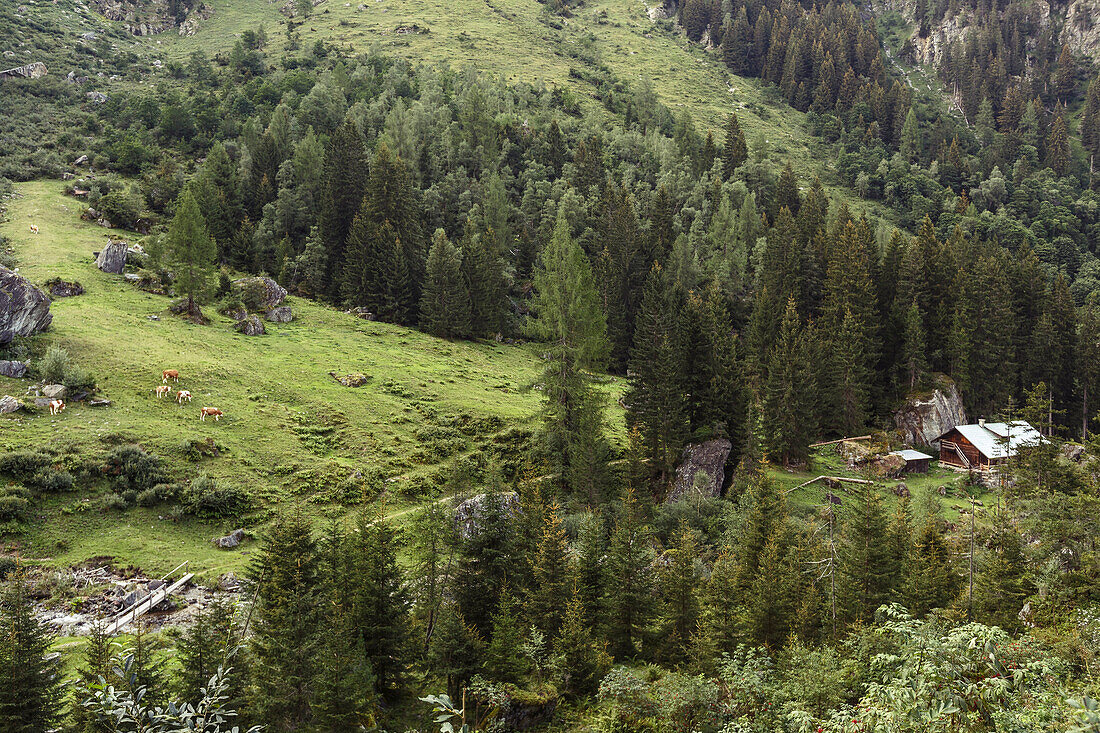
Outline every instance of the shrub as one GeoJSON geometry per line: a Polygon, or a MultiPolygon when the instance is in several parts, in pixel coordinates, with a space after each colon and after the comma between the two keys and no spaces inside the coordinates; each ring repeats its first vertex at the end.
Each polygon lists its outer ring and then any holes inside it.
{"type": "Polygon", "coordinates": [[[146,452],[138,445],[127,445],[116,448],[107,456],[103,473],[113,477],[113,488],[118,493],[128,490],[140,491],[162,483],[166,483],[168,478],[162,462],[159,458],[146,452]]]}
{"type": "Polygon", "coordinates": [[[53,458],[45,453],[34,451],[18,451],[0,455],[0,472],[18,478],[25,478],[34,476],[41,471],[48,468],[53,462],[53,458]]]}
{"type": "Polygon", "coordinates": [[[0,496],[0,521],[10,521],[22,519],[25,515],[29,505],[28,500],[20,496],[10,495],[0,496]]]}
{"type": "Polygon", "coordinates": [[[39,376],[46,382],[52,384],[62,383],[66,374],[70,368],[68,351],[57,346],[50,346],[45,355],[39,362],[38,368],[39,376]]]}
{"type": "Polygon", "coordinates": [[[175,497],[178,492],[178,485],[165,483],[161,483],[151,488],[141,491],[136,498],[136,502],[139,506],[148,507],[164,502],[175,497]]]}
{"type": "Polygon", "coordinates": [[[16,572],[18,566],[15,558],[10,556],[0,556],[0,582],[5,580],[16,572]]]}
{"type": "Polygon", "coordinates": [[[33,479],[33,484],[45,492],[56,493],[69,491],[73,488],[74,482],[72,474],[67,471],[58,471],[50,469],[44,469],[36,473],[33,479]]]}
{"type": "Polygon", "coordinates": [[[184,492],[182,502],[185,511],[195,516],[209,518],[218,518],[238,515],[249,506],[248,496],[236,486],[228,485],[219,486],[215,480],[205,474],[199,474],[184,492]]]}
{"type": "Polygon", "coordinates": [[[113,511],[123,511],[130,506],[124,497],[118,494],[105,494],[100,501],[100,507],[104,512],[113,511]]]}
{"type": "Polygon", "coordinates": [[[267,290],[263,282],[257,279],[247,279],[238,285],[239,291],[239,298],[242,304],[251,312],[259,312],[264,310],[264,303],[268,295],[267,290]]]}
{"type": "Polygon", "coordinates": [[[95,379],[91,372],[79,366],[71,365],[64,373],[62,383],[71,391],[92,391],[95,387],[95,379]]]}

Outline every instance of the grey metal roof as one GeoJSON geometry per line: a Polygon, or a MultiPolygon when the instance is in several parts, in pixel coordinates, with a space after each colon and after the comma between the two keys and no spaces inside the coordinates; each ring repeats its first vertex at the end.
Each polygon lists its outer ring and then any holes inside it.
{"type": "Polygon", "coordinates": [[[1025,421],[1015,421],[1011,423],[991,423],[955,426],[955,428],[983,454],[989,458],[1005,458],[1015,456],[1018,448],[1031,446],[1046,442],[1039,432],[1025,421]]]}
{"type": "Polygon", "coordinates": [[[931,456],[915,450],[909,449],[900,450],[891,452],[891,455],[896,455],[900,456],[906,461],[931,460],[931,456]]]}

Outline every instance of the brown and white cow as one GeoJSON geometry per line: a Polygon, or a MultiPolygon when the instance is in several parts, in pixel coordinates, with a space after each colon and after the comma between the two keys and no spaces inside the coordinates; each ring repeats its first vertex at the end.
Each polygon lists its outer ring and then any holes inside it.
{"type": "Polygon", "coordinates": [[[31,224],[29,228],[31,233],[36,235],[39,234],[39,228],[36,224],[31,224]]]}
{"type": "Polygon", "coordinates": [[[185,390],[180,390],[177,395],[177,402],[182,405],[184,401],[190,403],[192,399],[192,395],[189,391],[185,390]]]}
{"type": "Polygon", "coordinates": [[[65,409],[65,405],[64,401],[59,399],[55,399],[50,401],[48,405],[51,415],[57,415],[65,409]]]}
{"type": "Polygon", "coordinates": [[[156,397],[161,398],[165,397],[169,395],[171,391],[171,387],[165,385],[155,387],[156,397]]]}
{"type": "Polygon", "coordinates": [[[212,407],[202,407],[200,410],[200,420],[205,421],[207,416],[213,417],[217,422],[223,414],[222,410],[212,407]]]}
{"type": "Polygon", "coordinates": [[[167,384],[170,379],[177,383],[179,382],[179,370],[170,369],[168,370],[164,370],[162,374],[162,380],[164,384],[167,384]]]}

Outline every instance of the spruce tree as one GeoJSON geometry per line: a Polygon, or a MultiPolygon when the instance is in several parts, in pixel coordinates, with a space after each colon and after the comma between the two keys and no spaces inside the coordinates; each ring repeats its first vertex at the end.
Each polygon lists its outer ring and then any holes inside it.
{"type": "Polygon", "coordinates": [[[298,511],[291,515],[279,515],[270,529],[263,546],[249,567],[249,576],[255,587],[250,654],[252,661],[251,709],[256,717],[274,728],[293,729],[306,726],[311,718],[310,703],[317,662],[319,608],[315,598],[320,587],[316,545],[308,519],[298,511]]]}
{"type": "Polygon", "coordinates": [[[801,464],[808,460],[808,446],[816,432],[818,398],[814,364],[807,342],[802,330],[794,299],[790,298],[787,304],[776,344],[769,359],[769,371],[764,387],[761,420],[764,433],[764,446],[769,456],[785,465],[801,464]]]}
{"type": "Polygon", "coordinates": [[[87,637],[76,672],[77,686],[72,690],[71,707],[71,715],[74,728],[78,733],[99,733],[104,727],[99,723],[95,714],[83,706],[84,698],[82,691],[99,682],[101,678],[105,681],[112,679],[112,660],[114,649],[113,637],[108,634],[104,623],[95,623],[87,637]]]}
{"type": "Polygon", "coordinates": [[[581,696],[593,693],[600,679],[610,668],[612,660],[603,647],[593,636],[592,632],[585,620],[585,610],[575,586],[565,609],[565,614],[560,634],[554,640],[553,649],[560,662],[563,678],[563,689],[569,696],[581,696]]]}
{"type": "Polygon", "coordinates": [[[353,629],[348,627],[342,614],[336,612],[322,623],[316,655],[316,671],[312,683],[311,711],[315,730],[331,731],[368,729],[376,718],[377,709],[376,682],[366,656],[361,637],[356,636],[353,629]]]}
{"type": "Polygon", "coordinates": [[[363,198],[363,191],[368,181],[369,169],[366,152],[358,128],[351,119],[347,119],[331,136],[325,150],[323,184],[319,222],[319,232],[327,251],[323,281],[326,285],[326,292],[333,298],[340,292],[341,279],[340,274],[344,267],[346,243],[354,221],[360,209],[363,198]]]}
{"type": "Polygon", "coordinates": [[[485,651],[484,658],[484,668],[487,675],[493,680],[506,683],[518,683],[527,670],[529,664],[520,651],[524,640],[524,632],[518,612],[517,604],[507,589],[502,595],[496,610],[493,614],[491,640],[485,651]]]}
{"type": "Polygon", "coordinates": [[[659,587],[662,604],[660,623],[662,630],[663,659],[673,664],[680,664],[686,660],[689,641],[696,629],[699,615],[698,600],[696,594],[696,564],[698,548],[693,531],[688,525],[685,519],[681,519],[680,526],[673,538],[674,545],[666,551],[667,560],[661,573],[659,587]]]}
{"type": "Polygon", "coordinates": [[[175,673],[177,694],[181,700],[197,704],[210,680],[219,668],[233,669],[233,674],[229,676],[231,686],[227,693],[227,706],[238,711],[242,706],[247,679],[246,654],[237,652],[242,643],[232,604],[224,600],[217,600],[194,617],[194,623],[180,633],[176,646],[176,655],[179,665],[175,673]]]}
{"type": "Polygon", "coordinates": [[[888,523],[880,498],[873,488],[865,488],[849,505],[841,533],[839,550],[837,603],[839,616],[848,623],[872,621],[879,606],[889,601],[898,585],[900,570],[890,544],[882,539],[888,536],[888,523]]]}
{"type": "Polygon", "coordinates": [[[492,337],[504,331],[507,286],[504,274],[504,261],[493,243],[492,232],[479,233],[474,230],[473,223],[467,220],[466,233],[461,242],[462,270],[469,293],[470,311],[470,333],[476,337],[492,337]]]}
{"type": "Polygon", "coordinates": [[[200,300],[207,294],[217,252],[216,245],[208,232],[192,192],[188,187],[181,193],[176,205],[176,211],[167,233],[165,241],[165,254],[172,269],[177,292],[187,297],[188,312],[192,317],[197,315],[196,301],[200,300]]]}
{"type": "Polygon", "coordinates": [[[60,718],[61,694],[60,660],[49,655],[51,638],[46,626],[35,618],[32,600],[22,579],[8,580],[0,598],[0,701],[0,730],[13,733],[37,733],[53,729],[60,718]]]}
{"type": "Polygon", "coordinates": [[[533,584],[527,606],[531,623],[550,637],[556,636],[561,627],[570,585],[570,565],[568,541],[556,504],[552,504],[545,518],[536,553],[532,562],[532,572],[533,584]]]}
{"type": "Polygon", "coordinates": [[[458,249],[449,241],[442,229],[438,229],[434,235],[427,262],[426,280],[420,302],[420,325],[422,329],[441,338],[467,336],[470,332],[470,295],[462,270],[462,256],[458,249]]]}
{"type": "Polygon", "coordinates": [[[426,659],[433,673],[442,675],[446,678],[448,694],[453,699],[460,699],[463,689],[470,678],[480,670],[485,652],[485,644],[474,628],[468,625],[455,604],[446,604],[440,609],[439,620],[431,641],[426,659]]]}
{"type": "Polygon", "coordinates": [[[737,114],[732,112],[727,124],[725,140],[722,152],[723,168],[723,180],[729,180],[737,169],[748,159],[748,151],[744,134],[740,126],[737,114]]]}
{"type": "Polygon", "coordinates": [[[1058,176],[1066,175],[1069,171],[1072,160],[1069,141],[1069,136],[1065,119],[1064,111],[1060,110],[1056,113],[1048,135],[1046,146],[1046,161],[1058,176]]]}
{"type": "Polygon", "coordinates": [[[628,487],[624,493],[621,508],[610,538],[607,558],[605,584],[607,595],[605,602],[608,635],[612,653],[619,659],[634,658],[637,654],[654,610],[648,569],[653,554],[649,530],[644,517],[644,509],[633,487],[628,487]]]}
{"type": "Polygon", "coordinates": [[[910,564],[906,573],[906,603],[910,612],[919,618],[936,608],[946,608],[955,600],[961,588],[961,578],[952,566],[952,552],[940,529],[941,519],[929,518],[916,537],[910,564]]]}
{"type": "Polygon", "coordinates": [[[193,183],[193,191],[201,213],[217,246],[217,259],[222,262],[228,262],[234,237],[239,228],[244,214],[240,199],[238,168],[229,157],[223,144],[219,142],[214,144],[193,183]]]}
{"type": "Polygon", "coordinates": [[[923,316],[915,298],[906,310],[905,315],[900,361],[905,383],[909,390],[914,390],[928,368],[926,353],[926,343],[923,322],[923,316]]]}

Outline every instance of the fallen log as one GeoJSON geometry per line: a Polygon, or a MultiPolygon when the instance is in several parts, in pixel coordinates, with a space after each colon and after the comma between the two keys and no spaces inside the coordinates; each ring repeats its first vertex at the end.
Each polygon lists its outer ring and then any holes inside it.
{"type": "Polygon", "coordinates": [[[848,441],[868,440],[872,439],[873,435],[864,435],[866,436],[850,437],[810,444],[809,448],[816,448],[831,445],[848,441]]]}
{"type": "Polygon", "coordinates": [[[785,492],[787,494],[791,493],[799,489],[821,480],[826,479],[838,482],[845,482],[866,485],[872,485],[875,483],[871,480],[822,475],[820,475],[790,489],[785,492]]]}

